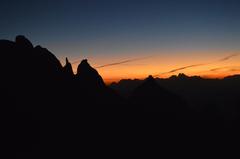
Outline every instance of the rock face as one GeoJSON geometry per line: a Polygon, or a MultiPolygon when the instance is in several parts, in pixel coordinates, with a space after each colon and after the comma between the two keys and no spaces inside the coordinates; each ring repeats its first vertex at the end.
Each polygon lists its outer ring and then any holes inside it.
{"type": "Polygon", "coordinates": [[[84,59],[79,65],[77,69],[77,73],[76,76],[77,80],[78,80],[86,86],[92,88],[101,88],[106,87],[104,82],[102,78],[95,69],[90,66],[87,60],[88,59],[84,59]]]}

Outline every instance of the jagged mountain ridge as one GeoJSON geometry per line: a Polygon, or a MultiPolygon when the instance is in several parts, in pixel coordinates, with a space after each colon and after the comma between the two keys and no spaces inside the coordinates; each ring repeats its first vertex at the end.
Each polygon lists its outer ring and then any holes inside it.
{"type": "MultiPolygon", "coordinates": [[[[173,76],[168,79],[164,79],[149,77],[146,82],[139,80],[123,80],[110,86],[106,86],[102,78],[94,68],[92,68],[86,59],[79,64],[77,74],[73,74],[71,63],[66,58],[66,65],[62,66],[59,60],[50,52],[46,49],[39,46],[34,47],[32,43],[23,36],[17,36],[15,42],[4,40],[0,40],[0,49],[5,60],[1,64],[2,71],[4,75],[1,79],[1,86],[3,90],[7,90],[19,102],[26,106],[25,110],[40,112],[46,110],[53,111],[58,110],[62,112],[65,110],[69,111],[71,110],[82,111],[95,110],[100,111],[114,110],[123,110],[130,105],[133,100],[140,100],[149,98],[151,104],[157,107],[164,105],[176,105],[175,101],[180,101],[179,98],[187,100],[190,105],[193,103],[198,107],[202,106],[207,107],[213,106],[210,110],[215,110],[216,105],[221,105],[216,109],[224,109],[220,106],[224,106],[225,101],[217,103],[215,101],[218,96],[225,95],[227,101],[233,105],[234,109],[237,107],[237,90],[230,85],[230,79],[234,79],[236,87],[239,76],[236,76],[222,80],[206,80],[199,77],[189,77],[183,74],[177,76],[173,76]],[[121,88],[130,89],[127,96],[121,97],[118,92],[122,93],[121,88]],[[235,94],[231,96],[222,91],[222,85],[229,94],[235,94]],[[53,105],[50,107],[45,106],[47,103],[53,105]],[[221,81],[225,81],[223,85],[221,81]],[[119,87],[122,83],[124,85],[119,87]],[[196,102],[200,99],[200,102],[196,102]],[[68,107],[65,105],[71,105],[68,107]]],[[[136,104],[133,109],[125,109],[134,111],[138,109],[136,104]]],[[[181,107],[184,111],[186,107],[181,107]]],[[[174,111],[180,107],[176,107],[174,111]]]]}
{"type": "Polygon", "coordinates": [[[114,131],[119,132],[119,137],[123,134],[128,134],[129,130],[137,126],[140,131],[149,130],[149,126],[155,130],[158,129],[164,130],[163,126],[172,132],[182,129],[185,124],[184,129],[189,130],[193,127],[199,127],[208,130],[214,126],[224,127],[225,125],[230,126],[234,124],[239,125],[239,112],[240,98],[239,93],[240,83],[237,76],[220,80],[207,80],[199,78],[190,78],[183,75],[164,80],[150,76],[144,81],[138,80],[121,80],[122,88],[132,89],[127,96],[121,96],[117,87],[120,84],[116,82],[113,88],[106,86],[102,78],[95,69],[91,67],[87,60],[83,60],[79,65],[77,75],[73,74],[71,63],[66,58],[66,63],[63,67],[59,60],[49,51],[39,46],[34,47],[29,40],[22,36],[18,36],[15,42],[4,40],[0,40],[0,51],[3,59],[0,64],[1,69],[0,88],[0,99],[1,111],[4,112],[4,118],[10,126],[16,125],[17,128],[12,131],[18,133],[16,138],[18,143],[13,146],[21,150],[31,149],[32,143],[38,144],[38,149],[48,146],[51,151],[54,146],[59,151],[58,147],[67,146],[69,149],[69,139],[74,142],[84,130],[88,136],[93,137],[95,132],[104,129],[111,133],[114,131]],[[205,109],[189,109],[189,105],[197,103],[197,108],[203,106],[205,109]],[[52,146],[48,141],[52,141],[54,136],[56,143],[52,146]],[[52,134],[49,135],[49,130],[54,130],[52,134]],[[35,135],[34,142],[30,135],[35,135]],[[65,138],[65,142],[61,141],[65,138]]]}
{"type": "Polygon", "coordinates": [[[10,95],[15,99],[19,106],[16,108],[22,111],[33,112],[38,114],[51,112],[55,111],[60,112],[76,110],[74,112],[83,111],[114,111],[114,107],[118,109],[119,102],[122,104],[121,99],[114,91],[106,86],[102,78],[95,69],[90,66],[87,60],[83,60],[78,67],[78,71],[76,75],[73,74],[71,63],[66,58],[66,65],[62,66],[59,60],[48,50],[39,46],[34,47],[32,43],[23,36],[17,36],[15,42],[4,40],[0,40],[0,50],[2,53],[3,61],[0,65],[2,69],[1,87],[4,92],[11,92],[10,95]]]}

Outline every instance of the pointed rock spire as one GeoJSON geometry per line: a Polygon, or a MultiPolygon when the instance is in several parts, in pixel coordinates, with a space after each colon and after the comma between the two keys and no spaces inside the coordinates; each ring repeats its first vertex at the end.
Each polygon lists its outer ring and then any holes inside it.
{"type": "Polygon", "coordinates": [[[69,64],[69,61],[67,57],[66,58],[66,65],[69,64]]]}
{"type": "Polygon", "coordinates": [[[72,66],[67,57],[66,58],[66,63],[64,67],[63,66],[63,71],[65,75],[69,77],[73,77],[74,75],[73,71],[72,66]]]}

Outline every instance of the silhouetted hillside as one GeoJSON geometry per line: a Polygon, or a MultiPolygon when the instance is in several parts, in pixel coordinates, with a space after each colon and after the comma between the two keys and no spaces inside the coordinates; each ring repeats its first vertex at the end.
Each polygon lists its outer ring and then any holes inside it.
{"type": "Polygon", "coordinates": [[[96,87],[100,89],[106,87],[106,86],[102,78],[95,69],[91,67],[88,63],[86,59],[85,60],[81,60],[83,61],[79,64],[77,71],[76,77],[79,81],[79,83],[84,83],[84,86],[89,87],[91,87],[96,88],[96,87]]]}
{"type": "Polygon", "coordinates": [[[149,76],[141,85],[136,88],[130,97],[130,100],[134,106],[135,110],[137,111],[156,112],[171,113],[175,113],[180,112],[185,110],[186,112],[186,105],[181,98],[174,94],[159,86],[155,80],[152,76],[149,76]]]}
{"type": "Polygon", "coordinates": [[[153,111],[160,112],[174,109],[174,111],[185,111],[187,107],[201,113],[212,112],[207,115],[219,114],[226,115],[225,118],[232,119],[238,118],[239,102],[239,76],[226,77],[222,80],[216,79],[203,79],[200,77],[189,77],[183,74],[177,76],[173,76],[168,79],[162,79],[158,78],[154,79],[151,77],[147,78],[146,81],[138,80],[122,80],[118,83],[113,83],[110,87],[106,86],[102,78],[95,69],[90,66],[86,59],[79,64],[76,75],[74,75],[71,64],[66,57],[66,66],[62,66],[58,59],[50,52],[46,49],[39,46],[34,47],[32,43],[23,36],[17,36],[15,42],[4,40],[0,40],[0,49],[2,53],[2,60],[1,64],[2,72],[1,84],[2,92],[2,97],[6,96],[12,99],[9,103],[4,102],[3,105],[14,105],[19,112],[29,112],[34,118],[51,117],[53,112],[58,112],[57,114],[75,113],[79,111],[104,111],[102,112],[120,111],[124,112],[129,111],[153,111]],[[182,108],[177,105],[184,105],[182,108]],[[165,106],[159,106],[160,103],[165,106]]]}
{"type": "Polygon", "coordinates": [[[77,144],[70,145],[83,133],[90,138],[101,135],[106,136],[106,134],[101,134],[100,130],[117,131],[119,136],[134,128],[149,127],[146,129],[163,129],[164,124],[168,129],[189,129],[193,126],[206,130],[211,127],[217,126],[221,128],[230,127],[234,127],[234,124],[238,124],[239,118],[240,92],[239,94],[240,82],[240,78],[238,75],[225,78],[221,80],[217,79],[205,79],[198,77],[189,77],[183,74],[166,79],[154,78],[150,76],[144,80],[122,80],[118,83],[114,83],[108,87],[104,82],[97,70],[90,66],[86,59],[82,60],[78,67],[76,76],[73,72],[71,64],[66,57],[66,63],[63,67],[59,60],[48,50],[40,46],[35,46],[27,39],[23,36],[17,36],[15,41],[0,40],[0,50],[2,59],[0,65],[1,69],[0,88],[0,105],[8,125],[15,125],[16,129],[10,131],[17,132],[14,142],[14,149],[19,152],[31,151],[32,149],[37,150],[36,154],[44,151],[43,148],[53,149],[58,150],[71,149],[83,140],[78,140],[77,144]],[[161,122],[162,127],[159,126],[161,122]]]}
{"type": "Polygon", "coordinates": [[[84,112],[85,111],[102,112],[120,111],[120,107],[124,107],[122,104],[123,100],[119,95],[110,88],[107,87],[104,82],[102,78],[95,69],[90,66],[86,59],[79,64],[77,71],[77,73],[74,78],[74,85],[72,90],[74,93],[73,97],[74,96],[76,100],[75,105],[81,104],[84,112]],[[79,102],[78,104],[78,100],[80,100],[79,102]]]}
{"type": "MultiPolygon", "coordinates": [[[[198,113],[199,118],[206,119],[212,118],[214,120],[220,116],[226,120],[230,120],[238,118],[239,114],[239,97],[240,79],[238,75],[227,77],[223,79],[204,79],[197,76],[189,77],[183,74],[179,74],[178,76],[172,76],[167,79],[156,78],[155,81],[162,87],[170,91],[183,98],[187,103],[188,107],[198,113]]],[[[110,84],[110,87],[121,93],[122,96],[127,96],[131,95],[132,90],[133,90],[140,86],[144,81],[140,80],[122,80],[118,83],[110,84]]]]}

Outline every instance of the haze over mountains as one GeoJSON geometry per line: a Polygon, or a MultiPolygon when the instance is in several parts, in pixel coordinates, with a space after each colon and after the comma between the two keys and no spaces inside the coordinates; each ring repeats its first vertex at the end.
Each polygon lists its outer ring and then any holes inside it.
{"type": "MultiPolygon", "coordinates": [[[[46,130],[45,126],[56,121],[61,121],[77,125],[81,123],[89,125],[100,123],[115,125],[122,125],[131,127],[133,125],[156,125],[161,122],[172,127],[180,127],[176,121],[181,121],[187,125],[186,128],[193,125],[197,127],[201,126],[203,128],[215,126],[223,128],[233,127],[238,123],[240,115],[240,75],[223,78],[225,79],[205,79],[198,77],[189,77],[183,74],[166,79],[154,78],[151,75],[144,80],[122,80],[118,83],[112,83],[109,87],[105,84],[100,74],[84,58],[78,66],[77,74],[73,73],[72,66],[66,57],[66,63],[63,67],[58,59],[50,52],[46,49],[40,46],[34,46],[28,39],[23,36],[17,36],[15,41],[0,40],[0,50],[2,59],[0,64],[1,70],[0,96],[1,108],[5,112],[5,117],[10,118],[9,122],[17,122],[17,129],[20,130],[16,139],[18,143],[16,147],[21,150],[31,149],[32,138],[29,137],[32,130],[39,132],[46,130]],[[153,114],[143,120],[141,118],[146,116],[145,114],[153,114]]],[[[49,137],[43,136],[34,141],[43,144],[49,137]]]]}

